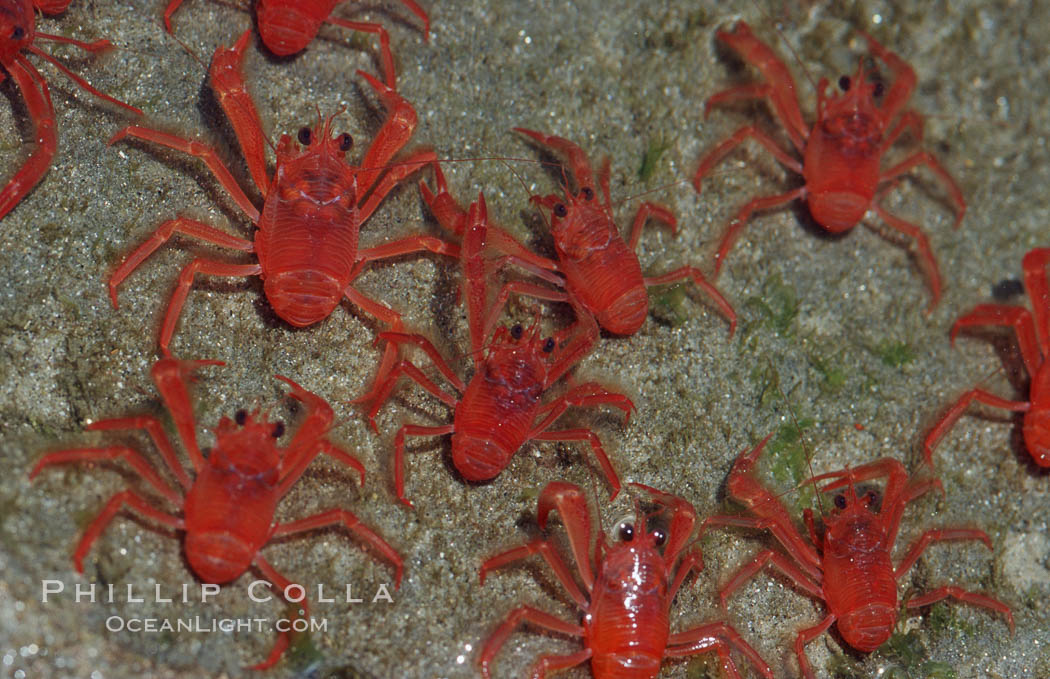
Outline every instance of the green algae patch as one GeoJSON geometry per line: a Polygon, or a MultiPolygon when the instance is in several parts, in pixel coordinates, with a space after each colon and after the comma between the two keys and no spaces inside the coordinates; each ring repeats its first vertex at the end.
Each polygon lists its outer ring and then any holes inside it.
{"type": "Polygon", "coordinates": [[[780,484],[788,484],[797,489],[793,494],[795,505],[800,510],[812,507],[815,499],[815,491],[812,485],[800,485],[812,476],[808,451],[803,438],[806,430],[814,425],[814,420],[810,418],[802,418],[797,420],[793,419],[780,427],[767,445],[764,456],[768,461],[772,475],[780,484]]]}
{"type": "Polygon", "coordinates": [[[826,394],[835,392],[841,389],[845,384],[848,374],[837,362],[838,354],[830,358],[826,358],[818,354],[814,353],[808,355],[809,360],[814,369],[820,374],[823,380],[819,383],[821,391],[826,394]]]}
{"type": "Polygon", "coordinates": [[[651,308],[653,316],[660,322],[672,327],[677,327],[683,324],[689,319],[689,315],[685,312],[684,307],[687,294],[683,285],[675,285],[666,291],[654,297],[651,308]]]}
{"type": "Polygon", "coordinates": [[[742,333],[746,346],[755,331],[763,329],[771,331],[781,337],[789,338],[794,336],[794,322],[799,312],[800,303],[796,290],[791,286],[784,283],[778,272],[767,277],[762,286],[762,294],[748,298],[745,302],[745,307],[753,312],[753,317],[742,333]]]}
{"type": "Polygon", "coordinates": [[[659,162],[664,153],[672,146],[671,142],[661,136],[651,140],[647,149],[643,156],[642,161],[637,174],[639,179],[643,182],[648,182],[655,172],[659,162]]]}
{"type": "Polygon", "coordinates": [[[874,652],[885,659],[887,663],[881,676],[896,679],[955,679],[956,675],[951,666],[945,663],[928,660],[929,654],[918,630],[912,630],[906,633],[896,631],[885,644],[874,652]]]}
{"type": "MultiPolygon", "coordinates": [[[[299,671],[304,672],[323,661],[324,655],[314,642],[312,636],[309,632],[292,632],[290,643],[284,659],[299,671]]],[[[295,610],[290,609],[289,620],[295,615],[295,610]]]]}
{"type": "Polygon", "coordinates": [[[877,356],[884,365],[895,368],[900,369],[911,362],[916,358],[915,352],[907,342],[887,339],[883,339],[877,344],[869,349],[873,354],[877,356]]]}

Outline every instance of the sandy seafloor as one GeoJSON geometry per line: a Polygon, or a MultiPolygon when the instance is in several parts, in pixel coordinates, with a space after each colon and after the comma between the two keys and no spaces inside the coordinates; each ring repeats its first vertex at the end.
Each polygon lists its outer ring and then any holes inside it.
{"type": "MultiPolygon", "coordinates": [[[[875,216],[844,237],[830,239],[811,226],[802,208],[759,215],[732,253],[718,283],[741,314],[736,337],[700,294],[653,293],[655,312],[633,338],[606,338],[577,369],[579,379],[599,379],[633,397],[639,410],[626,429],[612,412],[585,410],[568,414],[564,425],[595,427],[623,477],[681,494],[703,515],[728,510],[723,484],[734,455],[767,434],[804,424],[801,444],[782,443],[759,477],[795,504],[788,459],[806,453],[817,473],[893,455],[915,468],[924,434],[952,400],[977,382],[1007,397],[1019,396],[1027,383],[1007,331],[947,340],[952,322],[1005,279],[1018,279],[1023,253],[1047,244],[1049,5],[1037,2],[734,3],[464,0],[426,3],[434,25],[428,45],[402,6],[391,1],[356,14],[390,25],[403,93],[419,109],[418,145],[431,145],[442,158],[541,157],[509,128],[522,125],[574,139],[596,158],[610,153],[614,201],[642,195],[667,204],[681,219],[679,236],[651,226],[640,241],[641,265],[654,274],[691,262],[709,271],[715,242],[736,207],[752,196],[784,191],[800,182],[755,145],[732,155],[699,197],[687,183],[700,152],[749,120],[776,129],[764,106],[730,107],[702,120],[701,102],[719,89],[757,76],[714,42],[714,30],[744,17],[798,75],[806,112],[813,112],[814,95],[787,43],[814,79],[853,71],[866,29],[911,63],[920,77],[912,105],[927,116],[926,142],[960,183],[971,209],[957,232],[945,194],[925,170],[904,180],[884,204],[926,228],[945,277],[944,300],[928,317],[929,291],[913,257],[882,236],[875,216]],[[648,147],[667,145],[647,182],[638,173],[648,147]]],[[[241,235],[251,226],[198,161],[133,143],[107,149],[104,140],[130,118],[91,98],[42,63],[52,88],[61,139],[51,172],[0,227],[0,677],[241,677],[273,644],[272,633],[111,633],[106,618],[279,618],[284,607],[250,602],[246,574],[209,603],[156,603],[193,580],[174,535],[121,515],[94,545],[81,578],[69,559],[83,527],[111,495],[137,480],[118,464],[54,468],[30,485],[26,471],[49,448],[110,442],[136,446],[160,463],[144,435],[83,433],[88,421],[137,412],[163,414],[149,377],[161,314],[178,272],[195,254],[239,259],[181,239],[157,253],[121,287],[119,311],[109,306],[104,281],[119,259],[162,220],[184,213],[241,235]],[[43,579],[150,591],[145,603],[40,599],[43,579]]],[[[416,442],[424,451],[411,457],[408,486],[416,511],[395,504],[391,478],[392,438],[401,421],[444,424],[452,413],[419,389],[404,386],[380,417],[378,438],[348,400],[362,391],[376,367],[375,322],[345,304],[318,326],[294,331],[270,312],[258,281],[200,281],[191,293],[173,349],[181,357],[222,359],[229,366],[203,370],[194,391],[203,446],[220,415],[256,405],[296,423],[276,374],[288,375],[332,402],[339,419],[331,437],[361,458],[370,475],[362,491],[345,467],[319,459],[277,509],[281,521],[344,505],[377,529],[405,554],[406,578],[393,604],[316,603],[316,584],[370,596],[392,571],[339,530],[316,532],[262,550],[274,567],[311,588],[314,616],[329,620],[267,677],[474,677],[477,648],[502,615],[522,601],[575,621],[570,601],[539,559],[498,572],[481,588],[476,575],[482,558],[535,536],[535,497],[545,482],[564,478],[608,498],[585,449],[571,444],[527,444],[495,482],[472,488],[449,472],[446,440],[416,442]]],[[[991,593],[1012,605],[1018,627],[1011,637],[1001,617],[965,606],[939,606],[901,619],[897,646],[862,657],[828,634],[807,647],[818,676],[1050,677],[1050,477],[1034,468],[1021,447],[1019,420],[1001,412],[962,417],[935,457],[947,495],[925,497],[905,512],[896,554],[928,527],[969,524],[988,531],[994,550],[969,542],[933,546],[899,585],[902,597],[948,583],[991,593]]],[[[215,144],[244,187],[249,179],[230,131],[205,84],[205,68],[159,28],[160,2],[76,2],[63,17],[41,21],[39,30],[110,39],[123,48],[98,62],[51,47],[98,87],[148,111],[150,123],[215,144]]],[[[354,69],[376,69],[370,41],[332,29],[296,58],[278,62],[253,46],[246,59],[247,79],[271,139],[345,106],[336,126],[355,135],[354,161],[382,121],[382,112],[354,69]]],[[[359,279],[359,289],[403,311],[408,324],[435,339],[459,371],[469,371],[465,317],[454,296],[458,277],[451,263],[427,255],[376,266],[359,279]]],[[[777,576],[763,573],[730,600],[729,619],[784,678],[799,675],[792,647],[796,629],[817,623],[825,610],[777,576]]],[[[557,178],[533,162],[472,161],[445,165],[454,192],[465,200],[484,188],[494,220],[543,249],[551,247],[527,196],[554,191],[557,178]]],[[[716,586],[771,540],[753,532],[724,529],[702,540],[707,570],[684,587],[670,613],[674,631],[719,617],[716,586]]],[[[202,62],[252,23],[245,5],[188,0],[175,19],[179,36],[202,62]]],[[[362,228],[363,247],[420,231],[440,235],[411,181],[394,193],[362,228]]],[[[539,654],[572,652],[578,641],[524,632],[513,636],[497,659],[495,677],[518,677],[539,654]]],[[[6,175],[25,157],[31,135],[19,93],[7,81],[0,113],[0,143],[6,175]]],[[[663,677],[719,677],[714,663],[703,658],[665,663],[663,677]]],[[[632,511],[627,496],[602,510],[606,526],[632,511]]],[[[616,205],[625,232],[638,198],[616,205]]],[[[568,322],[565,310],[551,310],[555,325],[568,322]]]]}

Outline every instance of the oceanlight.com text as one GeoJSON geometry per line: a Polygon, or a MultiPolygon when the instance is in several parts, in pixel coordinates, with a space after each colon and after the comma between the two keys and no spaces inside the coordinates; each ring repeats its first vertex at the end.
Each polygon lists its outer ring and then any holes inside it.
{"type": "Polygon", "coordinates": [[[164,618],[126,617],[115,615],[107,617],[105,624],[109,632],[149,633],[170,632],[213,633],[254,632],[274,631],[279,633],[286,632],[327,632],[327,619],[303,618],[299,617],[291,619],[249,618],[203,618],[199,617],[170,619],[164,618]]]}

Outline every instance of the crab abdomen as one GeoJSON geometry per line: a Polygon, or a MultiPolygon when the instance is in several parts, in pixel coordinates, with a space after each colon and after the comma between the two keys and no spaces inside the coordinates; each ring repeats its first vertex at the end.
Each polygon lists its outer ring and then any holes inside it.
{"type": "Polygon", "coordinates": [[[863,652],[872,652],[892,636],[897,617],[897,589],[889,550],[885,544],[885,533],[876,523],[866,520],[859,520],[829,530],[825,538],[823,592],[830,612],[836,616],[838,629],[845,641],[852,647],[863,652]]]}
{"type": "Polygon", "coordinates": [[[879,180],[880,170],[880,158],[876,150],[863,143],[844,144],[841,138],[833,138],[818,125],[814,129],[807,144],[804,163],[807,200],[812,215],[815,221],[832,233],[840,233],[850,229],[860,221],[871,206],[879,180]]]}
{"type": "Polygon", "coordinates": [[[648,312],[648,297],[638,259],[605,216],[597,212],[587,225],[576,227],[571,242],[555,242],[568,289],[595,317],[601,327],[614,334],[629,335],[637,331],[644,321],[648,312]]]}
{"type": "Polygon", "coordinates": [[[617,545],[607,556],[596,577],[585,622],[587,642],[592,651],[591,666],[596,679],[651,679],[657,675],[666,650],[669,632],[666,567],[661,555],[657,551],[617,545]]]}
{"type": "Polygon", "coordinates": [[[529,375],[515,375],[520,379],[505,380],[507,369],[513,371],[514,366],[496,366],[481,364],[476,372],[456,409],[452,442],[452,457],[455,468],[469,481],[484,481],[494,478],[506,467],[512,457],[525,442],[536,417],[543,383],[529,375]]]}
{"type": "Polygon", "coordinates": [[[288,56],[303,50],[316,36],[323,21],[328,17],[339,0],[312,0],[308,3],[297,0],[259,0],[257,10],[257,18],[260,34],[264,43],[270,51],[279,56],[288,56]]]}
{"type": "Polygon", "coordinates": [[[340,301],[351,278],[351,271],[357,255],[359,227],[359,213],[356,203],[356,182],[349,166],[336,158],[306,157],[301,162],[278,168],[262,211],[255,243],[263,273],[265,295],[279,317],[297,327],[308,326],[327,318],[340,301]]]}
{"type": "Polygon", "coordinates": [[[187,494],[184,510],[186,531],[184,547],[187,560],[192,570],[203,582],[221,584],[234,580],[249,568],[256,555],[269,537],[277,500],[269,484],[257,484],[234,471],[207,466],[202,471],[187,494]]]}

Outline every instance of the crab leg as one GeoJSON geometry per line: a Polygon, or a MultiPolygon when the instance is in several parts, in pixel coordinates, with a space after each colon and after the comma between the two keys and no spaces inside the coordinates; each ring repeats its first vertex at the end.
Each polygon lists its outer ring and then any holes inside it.
{"type": "Polygon", "coordinates": [[[588,158],[582,149],[572,141],[558,136],[550,135],[516,126],[513,130],[529,137],[539,144],[545,146],[553,151],[562,153],[569,161],[569,165],[579,187],[594,187],[593,173],[588,158]]]}
{"type": "MultiPolygon", "coordinates": [[[[266,578],[275,585],[282,594],[282,598],[285,598],[285,593],[293,583],[282,575],[261,556],[256,555],[253,563],[266,578]]],[[[273,667],[279,660],[290,644],[290,632],[284,631],[279,633],[278,638],[266,659],[248,669],[263,670],[273,667]]],[[[305,596],[302,601],[295,604],[299,609],[299,618],[309,618],[309,605],[305,596]]]]}
{"type": "Polygon", "coordinates": [[[214,54],[209,72],[212,88],[234,130],[253,180],[260,193],[264,195],[268,192],[270,182],[266,169],[265,155],[267,140],[263,133],[261,120],[254,102],[246,88],[242,68],[244,53],[250,42],[252,30],[248,28],[231,48],[218,47],[214,54]]]}
{"type": "Polygon", "coordinates": [[[197,442],[196,429],[187,383],[194,380],[193,371],[203,366],[221,366],[225,365],[222,361],[208,360],[181,360],[167,358],[156,361],[151,370],[151,376],[174,422],[180,439],[187,452],[195,472],[199,473],[206,463],[197,442]]]}
{"type": "MultiPolygon", "coordinates": [[[[524,621],[551,631],[581,638],[585,633],[582,627],[565,622],[551,615],[530,606],[522,606],[511,611],[497,629],[488,639],[482,649],[479,659],[483,679],[491,679],[490,665],[499,651],[516,627],[524,621]]],[[[548,663],[551,669],[572,666],[583,662],[592,656],[589,648],[569,656],[565,656],[565,663],[571,660],[571,664],[555,664],[555,659],[550,657],[542,659],[539,664],[548,663]]],[[[541,672],[532,676],[542,676],[543,667],[540,667],[541,672]]]]}
{"type": "Polygon", "coordinates": [[[921,608],[946,598],[954,598],[960,601],[1002,613],[1006,618],[1012,635],[1014,631],[1014,619],[1010,608],[997,599],[984,595],[967,591],[955,586],[943,586],[925,595],[910,600],[905,604],[907,608],[921,608]]]}
{"type": "Polygon", "coordinates": [[[405,437],[410,436],[436,436],[453,433],[454,429],[452,424],[440,426],[422,426],[409,424],[400,428],[395,437],[395,455],[394,459],[395,489],[398,499],[410,508],[415,506],[406,498],[404,490],[404,455],[405,437]]]}
{"type": "Polygon", "coordinates": [[[199,142],[187,140],[180,137],[140,126],[128,126],[114,134],[106,144],[111,145],[129,136],[162,145],[202,159],[215,177],[237,205],[249,218],[254,224],[259,222],[259,212],[238,184],[229,170],[222,162],[213,148],[199,142]]]}
{"type": "Polygon", "coordinates": [[[800,631],[796,639],[795,646],[795,651],[799,662],[800,670],[806,679],[816,679],[812,668],[805,654],[804,646],[809,643],[822,634],[836,621],[836,615],[830,614],[815,626],[800,631]]]}
{"type": "MultiPolygon", "coordinates": [[[[968,313],[956,320],[951,329],[950,337],[953,344],[960,330],[967,327],[989,325],[995,325],[1012,327],[1015,333],[1023,362],[1030,378],[1034,379],[1043,360],[1037,325],[1028,309],[1018,306],[1007,306],[984,304],[975,307],[968,313]]],[[[1033,298],[1033,302],[1038,308],[1038,301],[1033,298]]]]}
{"type": "Polygon", "coordinates": [[[362,523],[353,513],[342,509],[331,509],[315,515],[291,522],[275,525],[271,537],[275,538],[308,531],[332,525],[342,525],[353,534],[371,546],[385,558],[393,564],[395,569],[395,588],[399,588],[401,582],[403,569],[403,560],[394,548],[370,528],[362,523]]]}
{"type": "Polygon", "coordinates": [[[759,672],[768,679],[772,679],[773,674],[769,666],[753,648],[741,637],[737,631],[725,623],[717,622],[703,625],[683,632],[672,634],[668,640],[669,647],[665,652],[665,657],[679,657],[691,655],[715,648],[722,660],[724,669],[733,676],[738,676],[729,654],[729,648],[733,647],[745,654],[759,672]],[[671,648],[672,645],[680,648],[671,648]]]}
{"type": "Polygon", "coordinates": [[[0,219],[10,212],[44,176],[50,166],[57,147],[57,136],[55,130],[54,110],[51,103],[47,84],[37,70],[23,57],[19,56],[10,65],[5,67],[21,91],[26,107],[34,125],[35,139],[37,147],[0,193],[0,219]]]}
{"type": "Polygon", "coordinates": [[[153,253],[176,233],[187,235],[218,246],[248,252],[254,252],[253,242],[227,234],[206,224],[189,218],[180,217],[175,219],[166,221],[156,228],[154,232],[133,251],[123,261],[110,277],[108,284],[110,299],[115,309],[119,307],[117,292],[119,285],[153,253]]]}
{"type": "Polygon", "coordinates": [[[132,490],[125,490],[112,496],[103,509],[87,527],[74,553],[73,559],[75,568],[78,573],[83,573],[83,559],[89,551],[93,543],[101,534],[121,509],[128,507],[147,517],[177,530],[183,530],[185,526],[183,520],[154,508],[144,499],[132,490]]]}
{"type": "Polygon", "coordinates": [[[805,123],[799,106],[794,79],[785,65],[767,45],[756,38],[747,24],[741,21],[737,23],[732,31],[718,31],[715,36],[736,51],[750,64],[758,70],[765,79],[764,86],[752,85],[734,88],[713,96],[709,102],[714,103],[750,96],[760,96],[767,97],[777,117],[781,120],[794,146],[800,151],[804,150],[809,134],[809,128],[805,123]]]}
{"type": "Polygon", "coordinates": [[[697,192],[701,191],[702,181],[719,162],[729,153],[747,139],[751,138],[758,142],[764,147],[782,164],[799,175],[803,174],[803,166],[779,146],[773,139],[757,128],[752,126],[746,126],[739,129],[704,156],[693,178],[693,185],[697,192]]]}
{"type": "Polygon", "coordinates": [[[1036,320],[1035,324],[1043,357],[1050,357],[1050,287],[1048,283],[1047,267],[1050,262],[1050,248],[1037,248],[1027,252],[1022,261],[1025,285],[1033,306],[1033,312],[1036,320]]]}
{"type": "Polygon", "coordinates": [[[381,57],[380,61],[384,75],[385,84],[390,88],[396,90],[396,73],[393,56],[391,51],[389,34],[383,26],[373,23],[351,21],[330,15],[324,22],[354,31],[369,33],[377,35],[380,41],[380,51],[381,57]]]}
{"type": "Polygon", "coordinates": [[[158,419],[152,416],[136,416],[138,417],[116,418],[92,422],[85,427],[89,431],[143,429],[148,433],[170,469],[177,478],[184,491],[189,490],[192,483],[186,471],[178,461],[173,447],[158,419]]]}
{"type": "Polygon", "coordinates": [[[495,569],[523,559],[535,554],[540,554],[554,572],[559,581],[573,599],[581,608],[585,608],[587,604],[587,598],[576,584],[571,575],[570,571],[556,551],[547,540],[540,538],[521,546],[496,555],[484,561],[480,568],[480,584],[484,584],[488,572],[495,569]]]}
{"type": "Polygon", "coordinates": [[[894,578],[898,579],[911,568],[925,550],[935,541],[964,540],[977,540],[982,542],[987,548],[992,549],[991,539],[984,531],[972,529],[936,529],[925,532],[909,549],[906,555],[894,571],[894,578]]]}
{"type": "Polygon", "coordinates": [[[164,356],[170,358],[171,354],[169,347],[174,334],[179,317],[193,283],[194,276],[198,273],[209,275],[231,277],[245,277],[262,274],[262,267],[257,264],[244,265],[230,264],[197,258],[184,268],[180,274],[175,292],[171,296],[161,329],[159,345],[164,356]]]}
{"type": "Polygon", "coordinates": [[[555,481],[547,484],[541,492],[537,506],[537,521],[541,529],[546,530],[548,518],[551,511],[557,511],[566,530],[569,540],[569,544],[585,587],[589,591],[593,589],[594,575],[588,555],[588,551],[591,540],[591,520],[586,500],[578,487],[569,483],[555,481]]]}
{"type": "Polygon", "coordinates": [[[919,151],[882,173],[879,178],[880,182],[892,180],[918,166],[923,165],[927,166],[941,182],[948,191],[956,211],[956,217],[953,225],[954,229],[959,227],[965,214],[967,206],[961,190],[949,173],[931,153],[924,151],[919,151]]]}
{"type": "Polygon", "coordinates": [[[806,195],[806,188],[804,187],[785,193],[771,196],[756,198],[744,205],[730,223],[720,243],[715,259],[715,273],[718,274],[726,256],[754,212],[767,210],[785,204],[806,195]]]}

